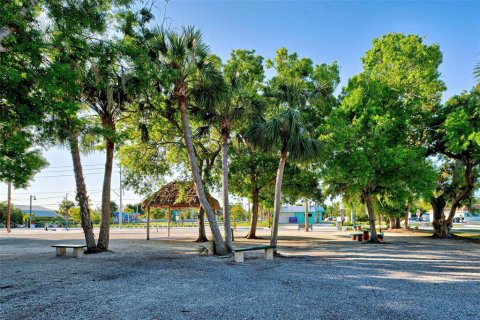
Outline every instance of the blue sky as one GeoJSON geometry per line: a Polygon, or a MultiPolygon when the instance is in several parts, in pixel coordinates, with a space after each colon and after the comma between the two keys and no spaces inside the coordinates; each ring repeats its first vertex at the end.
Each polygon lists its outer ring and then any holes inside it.
{"type": "MultiPolygon", "coordinates": [[[[373,39],[391,31],[424,36],[426,43],[438,43],[443,53],[443,63],[439,69],[448,88],[443,99],[474,86],[472,72],[475,63],[480,60],[480,1],[367,1],[187,1],[171,0],[164,9],[164,2],[157,1],[156,17],[160,24],[165,12],[172,28],[193,24],[202,30],[206,43],[210,45],[213,52],[225,60],[233,49],[254,49],[266,58],[273,58],[277,48],[284,47],[318,63],[337,61],[341,68],[342,87],[352,75],[362,70],[360,59],[370,47],[373,39]]],[[[71,162],[67,149],[54,149],[44,153],[52,166],[40,174],[27,190],[15,190],[12,199],[19,204],[28,204],[29,193],[37,196],[36,204],[55,208],[67,191],[71,200],[75,194],[74,177],[69,173],[71,162]]],[[[83,158],[89,170],[85,179],[95,207],[101,199],[103,153],[97,153],[83,158]]],[[[112,188],[119,189],[118,168],[113,175],[112,188]]],[[[124,197],[128,203],[141,198],[128,191],[124,197]]],[[[1,184],[0,197],[6,200],[6,186],[1,184]]],[[[112,192],[112,199],[118,201],[118,196],[112,192]]]]}

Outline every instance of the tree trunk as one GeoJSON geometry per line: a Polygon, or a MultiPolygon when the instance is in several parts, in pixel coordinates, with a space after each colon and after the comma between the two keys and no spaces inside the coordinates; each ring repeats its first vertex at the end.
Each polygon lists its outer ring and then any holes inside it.
{"type": "Polygon", "coordinates": [[[390,217],[389,220],[389,225],[390,223],[389,228],[392,229],[399,229],[400,227],[400,218],[398,217],[390,217]]]}
{"type": "Polygon", "coordinates": [[[351,220],[352,226],[355,225],[356,219],[356,214],[354,205],[352,205],[351,216],[351,220]]]}
{"type": "Polygon", "coordinates": [[[114,153],[114,144],[108,136],[106,139],[106,159],[102,193],[101,214],[100,232],[98,241],[97,246],[99,250],[106,251],[108,250],[109,242],[110,220],[111,218],[110,206],[111,198],[111,182],[113,165],[114,153]]]}
{"type": "Polygon", "coordinates": [[[214,213],[207,199],[201,177],[198,168],[195,152],[193,146],[191,132],[187,112],[187,87],[185,83],[175,83],[174,93],[176,97],[181,116],[184,138],[187,149],[190,164],[192,172],[192,175],[201,206],[205,209],[215,244],[216,254],[222,255],[226,255],[228,252],[219,229],[217,222],[216,222],[214,213]]]}
{"type": "Polygon", "coordinates": [[[466,186],[462,192],[461,192],[453,199],[448,217],[446,221],[447,222],[448,234],[453,226],[453,219],[455,215],[457,209],[460,205],[460,202],[467,198],[473,190],[474,186],[473,169],[473,164],[468,161],[465,164],[465,170],[464,174],[466,186]]]}
{"type": "Polygon", "coordinates": [[[390,229],[394,229],[395,227],[395,219],[394,217],[390,217],[389,220],[389,227],[390,229]]]}
{"type": "Polygon", "coordinates": [[[410,202],[407,202],[405,214],[405,218],[404,229],[408,229],[408,223],[410,212],[410,202]]]}
{"type": "MultiPolygon", "coordinates": [[[[150,207],[147,207],[147,240],[150,240],[150,217],[151,219],[150,211],[150,207]]],[[[157,231],[158,233],[158,229],[157,227],[157,231]]]]}
{"type": "Polygon", "coordinates": [[[198,212],[199,226],[199,234],[197,240],[194,242],[207,242],[208,240],[206,234],[204,218],[205,214],[203,207],[200,207],[199,214],[198,212]]]}
{"type": "Polygon", "coordinates": [[[224,225],[225,239],[225,243],[227,250],[231,252],[233,249],[230,222],[229,202],[228,179],[228,155],[227,153],[228,149],[229,129],[222,129],[222,146],[221,144],[222,152],[222,197],[223,203],[224,225]]]}
{"type": "Polygon", "coordinates": [[[7,233],[10,233],[11,231],[11,195],[12,185],[10,181],[8,182],[7,201],[7,212],[6,223],[7,233]]]}
{"type": "Polygon", "coordinates": [[[372,196],[366,190],[363,194],[363,195],[367,208],[368,215],[369,219],[370,229],[370,238],[369,242],[379,242],[376,230],[375,219],[376,221],[373,203],[371,197],[372,196]]]}
{"type": "Polygon", "coordinates": [[[444,209],[446,205],[446,201],[443,195],[437,197],[432,196],[430,202],[432,206],[433,212],[433,220],[432,224],[433,228],[433,238],[445,238],[449,236],[449,232],[446,219],[445,220],[444,209]]]}
{"type": "Polygon", "coordinates": [[[252,217],[249,231],[246,237],[248,239],[257,239],[256,233],[258,217],[259,205],[259,195],[260,189],[258,188],[254,188],[252,194],[252,206],[253,204],[252,213],[252,217]]]}
{"type": "Polygon", "coordinates": [[[304,226],[305,228],[304,227],[305,232],[308,232],[309,231],[308,227],[309,229],[308,213],[308,199],[305,199],[305,213],[304,211],[305,217],[305,221],[304,226]]]}
{"type": "Polygon", "coordinates": [[[271,216],[270,207],[268,210],[268,225],[270,229],[271,227],[271,216]]]}
{"type": "Polygon", "coordinates": [[[82,229],[83,229],[86,242],[87,250],[90,253],[98,251],[92,226],[91,221],[89,206],[89,200],[82,167],[77,135],[74,135],[69,138],[69,143],[75,177],[76,187],[76,199],[80,208],[80,214],[82,229]]]}
{"type": "MultiPolygon", "coordinates": [[[[282,150],[281,156],[279,162],[276,178],[275,190],[274,207],[273,219],[272,234],[270,242],[270,245],[275,246],[277,245],[278,239],[279,218],[281,206],[281,191],[283,179],[285,165],[287,157],[287,151],[282,150]]],[[[277,251],[277,249],[274,249],[275,254],[277,251]]]]}

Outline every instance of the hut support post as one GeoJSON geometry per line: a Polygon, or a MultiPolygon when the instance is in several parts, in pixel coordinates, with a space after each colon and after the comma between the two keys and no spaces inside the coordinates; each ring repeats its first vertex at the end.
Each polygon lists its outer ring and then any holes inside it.
{"type": "Polygon", "coordinates": [[[147,207],[147,240],[150,240],[150,207],[147,207]]]}
{"type": "Polygon", "coordinates": [[[167,236],[170,237],[170,233],[171,217],[171,210],[169,206],[168,208],[167,227],[167,236]]]}

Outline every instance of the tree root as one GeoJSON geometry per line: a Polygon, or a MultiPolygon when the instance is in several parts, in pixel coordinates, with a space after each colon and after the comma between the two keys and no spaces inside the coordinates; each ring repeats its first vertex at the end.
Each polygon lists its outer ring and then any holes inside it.
{"type": "Polygon", "coordinates": [[[86,254],[94,254],[109,251],[107,250],[102,250],[97,247],[93,248],[87,249],[83,252],[86,254]]]}

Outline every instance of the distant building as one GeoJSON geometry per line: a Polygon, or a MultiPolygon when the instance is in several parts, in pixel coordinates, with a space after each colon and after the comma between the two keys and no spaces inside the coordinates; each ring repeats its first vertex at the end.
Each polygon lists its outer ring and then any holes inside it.
{"type": "MultiPolygon", "coordinates": [[[[32,216],[34,216],[38,218],[50,218],[63,217],[59,214],[54,210],[40,206],[34,205],[32,207],[32,216]]],[[[28,205],[14,205],[15,207],[19,209],[23,212],[27,214],[31,213],[30,212],[30,206],[28,205]]]]}
{"type": "MultiPolygon", "coordinates": [[[[468,206],[464,206],[459,208],[457,208],[454,218],[459,218],[466,222],[471,222],[480,221],[480,205],[473,205],[471,210],[468,206]]],[[[447,217],[450,211],[450,207],[446,207],[444,210],[445,216],[447,217]]],[[[433,217],[433,212],[432,210],[428,211],[430,217],[433,217]]]]}
{"type": "MultiPolygon", "coordinates": [[[[280,223],[284,223],[301,224],[305,223],[305,206],[293,206],[287,205],[282,207],[280,212],[279,221],[280,223]]],[[[324,207],[318,206],[309,206],[308,211],[308,221],[310,224],[317,223],[321,223],[323,219],[323,215],[325,211],[324,207]]]]}

